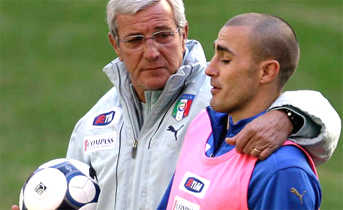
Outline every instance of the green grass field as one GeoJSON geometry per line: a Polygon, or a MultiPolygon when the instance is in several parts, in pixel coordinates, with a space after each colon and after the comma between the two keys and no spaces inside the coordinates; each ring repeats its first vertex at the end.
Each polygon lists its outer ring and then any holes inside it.
{"type": "MultiPolygon", "coordinates": [[[[102,67],[116,57],[107,38],[107,26],[105,22],[105,7],[107,1],[85,0],[0,0],[1,40],[0,50],[1,90],[1,109],[0,182],[0,209],[10,209],[11,204],[17,204],[20,188],[30,173],[39,165],[51,159],[64,157],[70,135],[75,124],[112,85],[102,71],[102,67]]],[[[221,26],[231,17],[239,13],[252,12],[271,13],[286,19],[294,28],[297,33],[301,48],[301,57],[298,69],[287,85],[287,90],[304,89],[318,90],[330,101],[340,115],[343,116],[343,65],[343,8],[342,1],[277,1],[247,1],[185,0],[187,18],[189,22],[190,30],[189,37],[199,40],[203,44],[208,60],[213,56],[213,43],[221,26]]],[[[341,139],[333,156],[325,165],[321,165],[318,169],[323,191],[322,209],[343,209],[343,151],[341,139]]]]}

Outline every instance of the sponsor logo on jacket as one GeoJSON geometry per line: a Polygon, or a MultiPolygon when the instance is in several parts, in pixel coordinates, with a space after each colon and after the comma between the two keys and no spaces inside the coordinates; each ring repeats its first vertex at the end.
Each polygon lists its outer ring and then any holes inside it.
{"type": "Polygon", "coordinates": [[[175,197],[172,208],[174,210],[199,210],[200,208],[200,206],[196,204],[182,198],[177,196],[175,196],[175,197]]]}
{"type": "Polygon", "coordinates": [[[122,109],[119,107],[113,107],[110,109],[101,111],[101,112],[94,113],[91,117],[90,115],[90,119],[87,125],[87,130],[98,129],[100,129],[108,127],[113,125],[117,123],[122,116],[122,109]]]}
{"type": "Polygon", "coordinates": [[[196,175],[188,171],[184,174],[184,175],[182,180],[179,186],[179,190],[181,190],[195,196],[199,198],[203,198],[205,195],[210,185],[210,181],[206,179],[196,175]]]}
{"type": "Polygon", "coordinates": [[[85,154],[96,151],[114,149],[114,148],[115,145],[117,132],[112,132],[112,133],[100,135],[97,135],[85,137],[83,142],[84,144],[84,150],[85,154]]]}
{"type": "Polygon", "coordinates": [[[188,177],[184,185],[186,189],[193,192],[200,193],[202,190],[204,186],[204,182],[203,184],[201,181],[194,177],[188,177]]]}
{"type": "Polygon", "coordinates": [[[95,118],[93,122],[93,125],[96,126],[102,126],[110,124],[114,118],[115,114],[115,112],[113,111],[109,111],[111,112],[101,114],[96,117],[95,118]]]}
{"type": "Polygon", "coordinates": [[[178,100],[173,110],[172,115],[177,121],[181,121],[181,120],[189,115],[190,109],[193,101],[195,97],[195,95],[189,94],[183,94],[178,100]]]}

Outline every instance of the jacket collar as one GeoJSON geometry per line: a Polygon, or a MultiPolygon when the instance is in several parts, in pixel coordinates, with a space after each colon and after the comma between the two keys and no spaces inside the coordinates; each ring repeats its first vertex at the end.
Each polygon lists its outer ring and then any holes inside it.
{"type": "MultiPolygon", "coordinates": [[[[183,64],[168,80],[163,90],[151,91],[145,91],[145,96],[153,96],[151,97],[146,97],[146,103],[151,105],[150,108],[155,108],[153,114],[156,118],[159,116],[169,108],[171,104],[178,98],[181,93],[193,80],[196,77],[200,74],[204,75],[204,71],[207,64],[205,55],[201,44],[195,40],[186,40],[186,49],[184,56],[183,64]]],[[[116,88],[121,101],[126,101],[126,106],[134,106],[138,115],[142,116],[139,100],[136,93],[135,95],[134,93],[128,72],[123,62],[122,62],[117,58],[105,66],[103,70],[107,75],[116,88]]],[[[153,113],[148,110],[144,110],[148,113],[153,113]]],[[[145,116],[148,118],[154,116],[145,116]]],[[[141,124],[142,120],[140,120],[141,124]]]]}
{"type": "MultiPolygon", "coordinates": [[[[175,74],[176,75],[185,75],[189,74],[191,67],[199,63],[204,64],[206,64],[206,58],[203,49],[201,45],[198,41],[194,40],[186,40],[186,49],[182,65],[175,74]]],[[[106,74],[112,83],[116,86],[122,85],[126,85],[126,83],[121,83],[120,81],[126,80],[130,82],[131,84],[127,70],[123,62],[120,61],[118,57],[116,59],[112,61],[103,68],[103,70],[106,74]]],[[[193,74],[195,73],[194,71],[193,74]]]]}

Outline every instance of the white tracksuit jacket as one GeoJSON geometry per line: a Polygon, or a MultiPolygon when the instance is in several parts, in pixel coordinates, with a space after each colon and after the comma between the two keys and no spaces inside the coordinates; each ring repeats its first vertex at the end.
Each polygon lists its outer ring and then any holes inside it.
{"type": "MultiPolygon", "coordinates": [[[[183,64],[176,73],[169,78],[163,91],[145,91],[146,102],[143,109],[141,103],[134,91],[124,64],[117,59],[105,66],[104,70],[114,85],[76,125],[72,134],[68,148],[67,157],[79,160],[88,163],[95,169],[101,190],[97,209],[102,210],[117,209],[121,210],[156,209],[173,174],[186,130],[193,117],[207,106],[211,97],[210,90],[210,79],[204,73],[206,66],[206,60],[201,44],[194,40],[187,40],[183,64]]],[[[322,126],[321,132],[316,138],[299,138],[298,144],[305,143],[314,157],[319,162],[328,160],[336,146],[340,130],[340,120],[336,112],[320,93],[312,91],[285,92],[271,107],[279,107],[285,105],[291,105],[306,113],[317,123],[322,126]],[[314,100],[321,105],[316,106],[312,103],[314,100]],[[311,93],[314,98],[307,98],[311,93]]],[[[299,132],[306,131],[309,126],[305,124],[299,132]]]]}

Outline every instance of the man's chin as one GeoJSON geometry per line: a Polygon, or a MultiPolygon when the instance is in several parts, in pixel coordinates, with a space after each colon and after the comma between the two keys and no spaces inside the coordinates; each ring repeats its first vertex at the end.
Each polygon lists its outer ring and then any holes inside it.
{"type": "Polygon", "coordinates": [[[156,79],[152,79],[152,81],[147,83],[144,85],[146,88],[146,90],[162,90],[165,86],[167,81],[162,81],[157,78],[156,79]]]}
{"type": "Polygon", "coordinates": [[[210,102],[210,105],[213,110],[217,112],[226,113],[226,111],[222,105],[223,102],[221,101],[216,100],[212,98],[210,102]]]}

